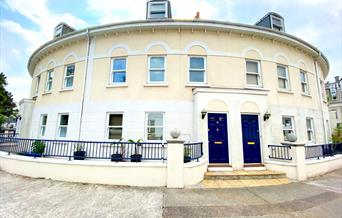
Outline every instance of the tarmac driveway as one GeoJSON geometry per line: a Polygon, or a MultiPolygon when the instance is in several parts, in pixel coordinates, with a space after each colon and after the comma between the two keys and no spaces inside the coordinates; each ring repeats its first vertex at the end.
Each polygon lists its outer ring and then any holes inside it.
{"type": "Polygon", "coordinates": [[[71,183],[41,179],[34,179],[13,175],[0,171],[0,217],[7,217],[138,217],[239,217],[243,216],[274,217],[341,217],[342,211],[342,168],[332,173],[312,179],[303,183],[291,183],[286,185],[261,187],[228,189],[177,189],[155,188],[141,188],[71,183]]]}

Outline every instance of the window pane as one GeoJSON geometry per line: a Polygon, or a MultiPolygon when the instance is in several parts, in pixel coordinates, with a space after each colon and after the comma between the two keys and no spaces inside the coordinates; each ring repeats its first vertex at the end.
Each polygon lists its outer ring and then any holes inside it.
{"type": "Polygon", "coordinates": [[[300,71],[300,76],[301,82],[306,82],[306,77],[305,73],[301,72],[300,71]]]}
{"type": "Polygon", "coordinates": [[[166,16],[165,11],[161,12],[151,12],[150,14],[150,18],[165,18],[166,16]]]}
{"type": "Polygon", "coordinates": [[[61,115],[60,118],[60,125],[68,125],[68,120],[69,116],[67,115],[61,115]]]}
{"type": "Polygon", "coordinates": [[[59,137],[66,137],[67,133],[67,127],[60,127],[59,130],[59,137]]]}
{"type": "Polygon", "coordinates": [[[302,92],[305,93],[307,92],[306,86],[307,85],[302,83],[301,85],[302,87],[302,92]]]}
{"type": "Polygon", "coordinates": [[[43,136],[45,135],[45,126],[42,126],[40,131],[40,135],[43,136]]]}
{"type": "Polygon", "coordinates": [[[278,74],[279,77],[283,77],[287,78],[286,69],[285,67],[281,66],[277,66],[277,70],[278,74]]]}
{"type": "Polygon", "coordinates": [[[310,124],[312,124],[311,119],[306,119],[306,123],[307,129],[312,129],[312,125],[310,124]]]}
{"type": "Polygon", "coordinates": [[[162,4],[151,4],[150,6],[150,10],[153,11],[158,11],[165,10],[165,4],[161,3],[162,4]]]}
{"type": "Polygon", "coordinates": [[[204,82],[204,71],[190,71],[190,82],[204,82]]]}
{"type": "Polygon", "coordinates": [[[247,74],[247,83],[251,85],[258,85],[258,76],[253,74],[247,74]]]}
{"type": "Polygon", "coordinates": [[[274,24],[275,24],[279,26],[283,26],[280,24],[282,24],[281,20],[280,20],[276,18],[272,18],[273,25],[274,24]]]}
{"type": "Polygon", "coordinates": [[[45,115],[43,116],[42,117],[42,123],[40,124],[45,125],[46,125],[47,121],[47,116],[45,115]]]}
{"type": "Polygon", "coordinates": [[[153,128],[148,128],[148,140],[163,140],[163,128],[151,127],[153,128]]]}
{"type": "Polygon", "coordinates": [[[109,119],[109,126],[122,126],[122,119],[123,115],[121,114],[110,114],[109,119]]]}
{"type": "Polygon", "coordinates": [[[160,68],[164,69],[164,57],[151,57],[150,60],[150,66],[151,70],[153,68],[157,68],[161,69],[160,68]]]}
{"type": "Polygon", "coordinates": [[[121,139],[122,137],[122,127],[110,127],[109,130],[108,138],[111,139],[121,139]]]}
{"type": "Polygon", "coordinates": [[[74,65],[71,65],[67,66],[67,69],[66,76],[70,76],[74,75],[75,66],[74,65]]]}
{"type": "Polygon", "coordinates": [[[258,63],[256,62],[247,61],[246,64],[247,73],[248,72],[253,72],[258,73],[258,63]]]}
{"type": "Polygon", "coordinates": [[[154,81],[158,82],[156,81],[160,82],[164,81],[164,71],[150,70],[150,81],[154,81]]]}
{"type": "Polygon", "coordinates": [[[113,75],[114,73],[113,78],[113,83],[126,82],[126,72],[114,72],[113,75]]]}
{"type": "Polygon", "coordinates": [[[278,79],[279,88],[286,89],[287,88],[286,84],[287,84],[285,79],[278,79]]]}
{"type": "Polygon", "coordinates": [[[292,129],[292,119],[290,118],[283,118],[283,129],[292,129]]]}
{"type": "Polygon", "coordinates": [[[47,84],[46,90],[49,91],[51,90],[52,86],[52,82],[50,80],[47,84]]]}
{"type": "Polygon", "coordinates": [[[126,70],[126,59],[114,59],[113,70],[126,70]]]}
{"type": "Polygon", "coordinates": [[[148,124],[146,125],[151,126],[163,126],[163,114],[159,113],[149,113],[148,116],[148,124]]]}
{"type": "Polygon", "coordinates": [[[204,69],[204,58],[200,57],[191,57],[190,60],[190,68],[193,69],[204,69]]]}
{"type": "Polygon", "coordinates": [[[48,72],[48,80],[52,80],[53,78],[53,71],[49,71],[51,72],[48,72]]]}
{"type": "Polygon", "coordinates": [[[65,81],[65,87],[72,87],[73,85],[73,79],[74,81],[73,77],[68,77],[70,78],[66,78],[65,81]]]}

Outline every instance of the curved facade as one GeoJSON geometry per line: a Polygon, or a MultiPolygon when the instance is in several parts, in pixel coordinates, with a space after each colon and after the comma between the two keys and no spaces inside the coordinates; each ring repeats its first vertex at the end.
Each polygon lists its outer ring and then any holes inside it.
{"type": "Polygon", "coordinates": [[[170,139],[169,131],[176,128],[182,131],[181,138],[188,141],[203,141],[205,154],[211,163],[228,163],[237,169],[242,167],[244,163],[262,163],[267,153],[267,145],[280,143],[287,139],[286,135],[291,132],[296,133],[298,142],[311,143],[325,143],[328,139],[328,112],[324,95],[323,82],[329,71],[328,61],[316,48],[303,41],[288,34],[256,26],[200,20],[188,21],[187,20],[140,21],[94,27],[70,33],[47,43],[34,52],[29,61],[28,68],[32,78],[31,99],[21,101],[21,136],[54,139],[93,140],[97,141],[123,139],[163,140],[170,139]],[[226,153],[221,157],[217,152],[226,153]],[[260,158],[254,156],[259,152],[260,158]]]}

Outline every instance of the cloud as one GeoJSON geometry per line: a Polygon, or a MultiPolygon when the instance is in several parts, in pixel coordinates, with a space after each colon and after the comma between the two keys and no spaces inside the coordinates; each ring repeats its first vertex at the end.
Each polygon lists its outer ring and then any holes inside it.
{"type": "Polygon", "coordinates": [[[293,34],[291,35],[297,36],[297,37],[302,39],[314,45],[319,37],[319,32],[316,30],[310,27],[305,27],[307,28],[302,28],[298,29],[290,34],[293,34]]]}

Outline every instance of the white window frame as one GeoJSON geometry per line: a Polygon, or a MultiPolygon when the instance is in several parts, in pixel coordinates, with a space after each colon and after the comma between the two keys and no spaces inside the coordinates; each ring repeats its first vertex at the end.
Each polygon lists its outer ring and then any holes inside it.
{"type": "Polygon", "coordinates": [[[107,112],[106,127],[106,134],[105,138],[106,140],[117,141],[121,140],[123,137],[123,129],[124,117],[124,113],[122,112],[107,112]],[[121,126],[109,126],[110,116],[111,115],[122,115],[122,122],[121,126]],[[122,130],[121,134],[121,138],[119,139],[109,139],[109,129],[111,128],[121,128],[122,130]]]}
{"type": "Polygon", "coordinates": [[[326,102],[326,96],[324,83],[321,79],[320,81],[320,85],[322,98],[323,102],[326,102]]]}
{"type": "Polygon", "coordinates": [[[66,65],[65,66],[63,81],[63,89],[73,89],[75,82],[75,75],[76,67],[75,63],[70,64],[66,65]],[[68,66],[72,66],[73,65],[74,67],[74,71],[72,76],[67,76],[67,72],[68,66]],[[68,87],[66,85],[67,78],[73,78],[73,82],[72,86],[68,87]]]}
{"type": "Polygon", "coordinates": [[[290,82],[289,75],[288,66],[280,64],[277,64],[276,68],[277,76],[277,80],[278,88],[281,90],[285,90],[289,91],[291,90],[290,86],[290,82]],[[278,67],[282,67],[284,68],[286,73],[286,77],[279,76],[278,71],[278,67]],[[286,83],[286,88],[283,88],[279,87],[279,79],[285,80],[286,81],[285,85],[286,83]]]}
{"type": "Polygon", "coordinates": [[[207,60],[206,56],[196,56],[192,55],[194,56],[188,56],[188,84],[206,84],[207,82],[207,67],[206,58],[207,60]],[[204,60],[204,68],[203,70],[195,69],[191,69],[190,66],[191,58],[203,58],[204,60]],[[190,79],[190,71],[205,71],[203,72],[204,74],[204,81],[202,82],[192,82],[190,79]]]}
{"type": "Polygon", "coordinates": [[[165,137],[165,112],[155,111],[150,111],[145,113],[145,141],[164,141],[165,137]],[[162,126],[149,126],[148,123],[148,115],[151,114],[162,114],[163,124],[162,126]],[[148,128],[162,128],[162,139],[160,140],[149,140],[148,137],[148,128]]]}
{"type": "Polygon", "coordinates": [[[56,37],[62,36],[63,30],[63,25],[58,25],[60,26],[57,26],[55,30],[54,35],[56,37]]]}
{"type": "Polygon", "coordinates": [[[164,1],[157,1],[153,2],[148,2],[148,18],[151,19],[161,19],[168,18],[168,3],[164,1]],[[165,12],[165,16],[160,18],[155,18],[151,17],[151,7],[152,5],[156,5],[158,4],[164,4],[164,11],[160,10],[154,11],[152,12],[165,12]]]}
{"type": "Polygon", "coordinates": [[[36,78],[35,89],[34,96],[37,96],[39,92],[39,87],[40,83],[41,75],[38,75],[36,78]]]}
{"type": "Polygon", "coordinates": [[[314,119],[311,117],[306,117],[305,123],[307,131],[305,132],[307,132],[307,136],[308,142],[313,143],[315,143],[316,138],[315,137],[314,123],[314,119]],[[307,123],[308,119],[310,121],[311,129],[308,128],[307,123]],[[309,138],[309,133],[310,131],[312,135],[312,139],[310,141],[309,138]]]}
{"type": "Polygon", "coordinates": [[[271,23],[272,29],[275,29],[274,27],[276,27],[280,29],[281,30],[276,29],[277,30],[280,31],[284,32],[285,31],[284,26],[284,24],[283,19],[279,18],[275,16],[271,16],[271,23]],[[281,24],[282,25],[275,24],[273,21],[273,19],[279,20],[281,24]]]}
{"type": "Polygon", "coordinates": [[[294,116],[282,116],[281,124],[282,126],[282,133],[284,140],[284,141],[288,141],[285,134],[284,135],[284,131],[292,131],[292,133],[296,134],[295,125],[295,121],[294,116]],[[291,121],[291,123],[292,127],[290,129],[284,128],[283,121],[285,119],[290,119],[291,121]]]}
{"type": "Polygon", "coordinates": [[[122,84],[126,84],[127,82],[127,61],[128,61],[127,57],[123,56],[124,57],[115,57],[111,59],[111,63],[110,76],[110,82],[109,84],[113,85],[122,84]],[[125,70],[115,70],[113,69],[114,65],[114,61],[116,60],[120,60],[121,59],[125,59],[125,70]],[[125,78],[125,82],[116,82],[112,81],[114,80],[114,73],[117,72],[125,72],[126,77],[125,78]]]}
{"type": "Polygon", "coordinates": [[[58,116],[58,121],[57,125],[58,123],[57,130],[57,138],[67,138],[68,136],[68,128],[70,120],[70,117],[69,113],[59,113],[58,116]],[[66,125],[61,125],[60,122],[61,122],[61,118],[63,115],[67,115],[68,117],[68,124],[66,125]],[[60,128],[63,128],[61,127],[65,128],[63,127],[67,128],[66,132],[66,136],[64,137],[60,136],[60,128]]]}
{"type": "Polygon", "coordinates": [[[40,117],[40,123],[39,121],[40,126],[39,124],[38,135],[40,137],[44,137],[46,133],[46,129],[47,123],[48,115],[46,114],[41,114],[40,117]],[[46,122],[44,125],[43,123],[43,119],[44,121],[43,117],[46,117],[46,122]],[[44,134],[42,134],[42,129],[44,129],[44,134]]]}
{"type": "Polygon", "coordinates": [[[45,92],[51,92],[52,88],[53,80],[54,73],[54,69],[51,69],[47,71],[46,80],[45,88],[45,92]],[[50,89],[48,89],[49,84],[50,82],[50,89]],[[51,79],[49,76],[51,73],[51,79]]]}
{"type": "Polygon", "coordinates": [[[246,59],[245,61],[246,75],[245,73],[246,77],[246,82],[247,86],[254,87],[262,87],[261,69],[260,62],[261,61],[251,59],[246,59]],[[247,69],[247,62],[250,62],[257,63],[257,68],[258,72],[257,73],[253,72],[248,72],[247,69]],[[248,84],[248,79],[247,79],[249,74],[251,75],[255,75],[257,76],[257,80],[258,84],[257,85],[253,84],[248,84]]]}
{"type": "Polygon", "coordinates": [[[157,55],[155,56],[149,56],[148,59],[148,83],[154,83],[158,84],[162,83],[162,84],[166,83],[167,79],[166,78],[166,56],[161,55],[157,55]],[[164,81],[151,81],[151,77],[150,74],[151,70],[160,71],[164,71],[164,81]],[[151,69],[150,63],[151,59],[152,58],[163,58],[164,60],[164,68],[155,68],[151,69]]]}
{"type": "Polygon", "coordinates": [[[301,92],[304,94],[309,95],[309,89],[308,76],[307,72],[303,70],[300,70],[300,78],[301,88],[301,92]],[[303,73],[305,81],[302,81],[302,76],[301,76],[303,73]],[[303,85],[304,87],[305,90],[303,92],[303,85]]]}

